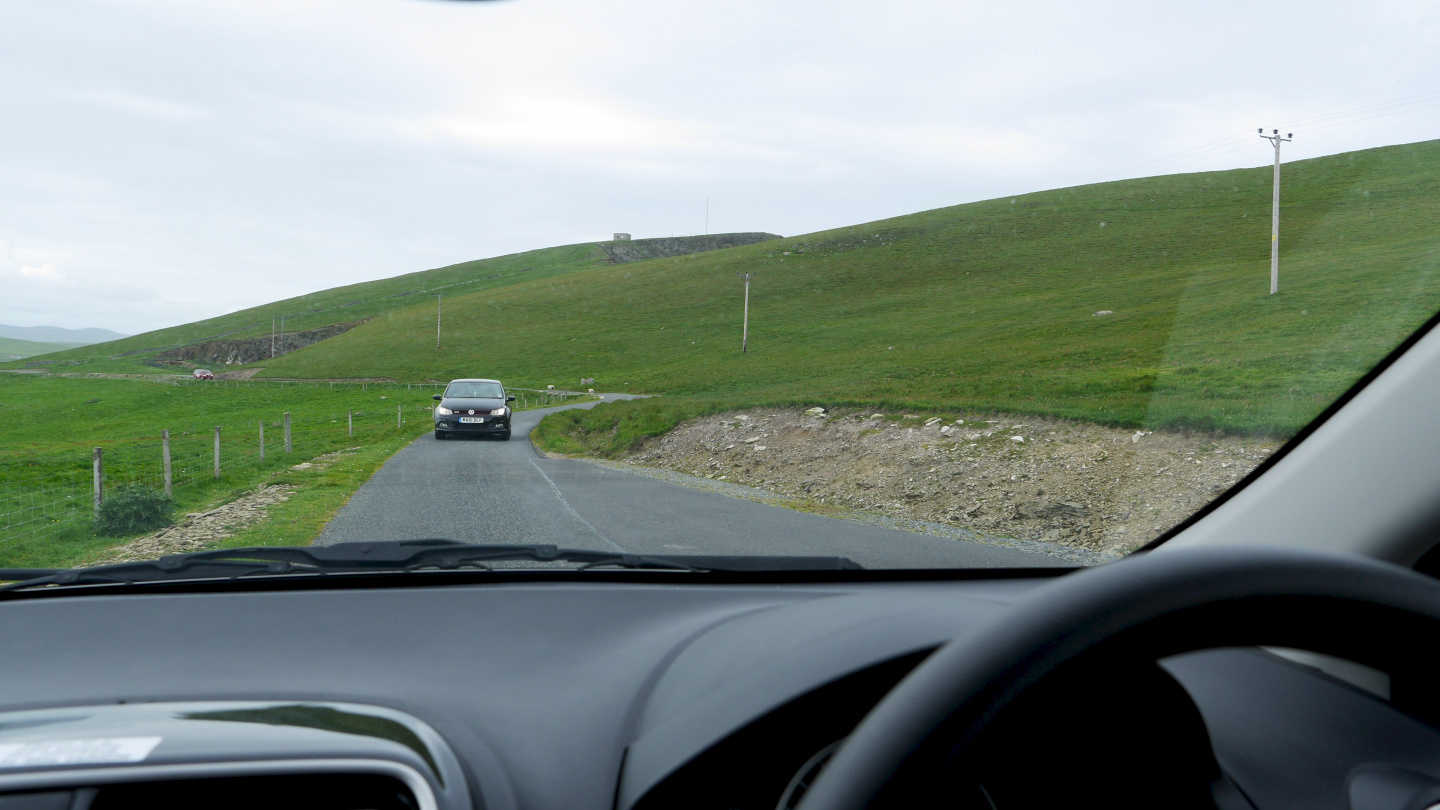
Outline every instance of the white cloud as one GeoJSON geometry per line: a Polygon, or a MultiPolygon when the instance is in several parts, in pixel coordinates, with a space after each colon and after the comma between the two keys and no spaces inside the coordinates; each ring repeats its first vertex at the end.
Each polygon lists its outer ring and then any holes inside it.
{"type": "MultiPolygon", "coordinates": [[[[670,0],[521,0],[492,4],[370,0],[12,0],[0,7],[0,100],[8,114],[0,135],[0,319],[142,331],[322,288],[474,258],[631,231],[638,236],[701,231],[709,197],[712,230],[811,231],[977,199],[1135,174],[1263,164],[1270,156],[1252,129],[1425,92],[1440,63],[1440,19],[1433,4],[1409,0],[1374,3],[1191,4],[1018,2],[670,0]]],[[[1439,104],[1297,133],[1289,159],[1435,136],[1439,104]]]]}
{"type": "Polygon", "coordinates": [[[57,281],[62,279],[53,263],[36,266],[23,266],[19,268],[19,274],[26,277],[57,281]]]}

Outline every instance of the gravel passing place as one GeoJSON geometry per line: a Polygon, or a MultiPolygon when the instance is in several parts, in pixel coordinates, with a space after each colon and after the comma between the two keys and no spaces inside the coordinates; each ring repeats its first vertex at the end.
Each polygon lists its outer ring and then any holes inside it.
{"type": "Polygon", "coordinates": [[[696,419],[682,425],[626,459],[630,462],[758,488],[782,496],[878,515],[960,527],[981,534],[1064,545],[1112,556],[1133,550],[1184,519],[1245,476],[1280,446],[1277,440],[1166,431],[1139,431],[1032,417],[958,414],[924,418],[895,414],[855,413],[833,416],[814,410],[759,409],[696,419]]]}

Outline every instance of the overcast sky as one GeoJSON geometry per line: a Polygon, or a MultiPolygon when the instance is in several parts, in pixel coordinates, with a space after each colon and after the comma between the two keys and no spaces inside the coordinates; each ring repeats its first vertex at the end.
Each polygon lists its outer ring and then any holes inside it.
{"type": "Polygon", "coordinates": [[[1275,125],[1296,132],[1287,160],[1440,137],[1440,8],[1435,2],[1126,3],[802,0],[510,0],[486,3],[388,0],[5,0],[0,18],[0,324],[109,328],[131,333],[182,323],[305,292],[478,258],[632,232],[637,238],[703,232],[708,197],[710,232],[761,230],[792,235],[1013,193],[1126,177],[1266,164],[1272,155],[1254,128],[1275,125]]]}

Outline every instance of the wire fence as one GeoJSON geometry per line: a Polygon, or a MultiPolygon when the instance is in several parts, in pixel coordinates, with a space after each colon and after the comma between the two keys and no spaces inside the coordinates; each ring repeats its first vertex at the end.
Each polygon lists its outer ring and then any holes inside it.
{"type": "MultiPolygon", "coordinates": [[[[92,532],[98,504],[119,486],[142,484],[181,498],[209,487],[233,487],[252,484],[262,473],[277,471],[328,453],[364,447],[403,433],[411,435],[431,428],[433,401],[419,402],[407,396],[404,402],[378,405],[368,400],[361,409],[303,408],[242,423],[214,424],[193,423],[168,427],[168,442],[161,430],[147,436],[93,442],[94,449],[0,458],[0,564],[24,548],[65,536],[92,532]],[[167,443],[169,456],[168,487],[165,454],[167,443]]],[[[214,386],[316,386],[408,391],[415,394],[441,393],[445,384],[206,381],[179,380],[172,384],[214,386]]],[[[517,398],[516,411],[572,402],[583,395],[561,390],[509,389],[517,398]]]]}

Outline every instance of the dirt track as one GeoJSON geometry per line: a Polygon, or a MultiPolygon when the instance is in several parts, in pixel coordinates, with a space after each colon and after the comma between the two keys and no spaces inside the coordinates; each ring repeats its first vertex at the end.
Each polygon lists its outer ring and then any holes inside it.
{"type": "Polygon", "coordinates": [[[755,410],[704,418],[682,425],[625,460],[753,486],[841,508],[957,525],[1016,538],[1051,541],[1096,550],[1124,552],[1137,547],[1170,528],[1235,483],[1278,448],[1280,441],[1179,432],[1144,432],[1030,417],[954,415],[942,420],[895,415],[850,414],[832,417],[791,410],[755,410]]]}

